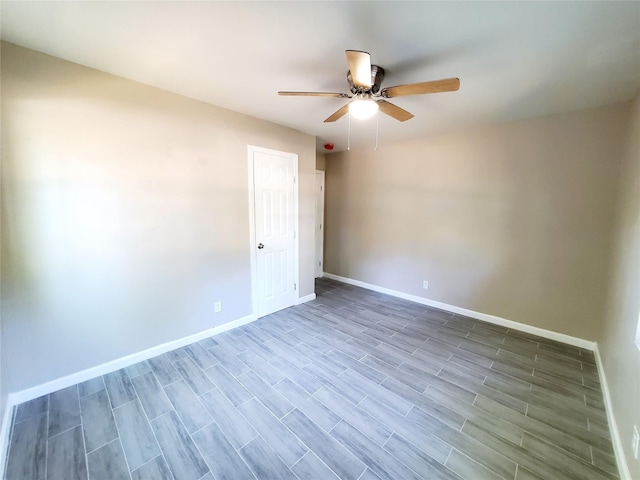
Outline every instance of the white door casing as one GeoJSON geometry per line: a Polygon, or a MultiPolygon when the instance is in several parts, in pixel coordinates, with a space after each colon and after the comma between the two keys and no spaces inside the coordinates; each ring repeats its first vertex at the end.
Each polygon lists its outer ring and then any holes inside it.
{"type": "Polygon", "coordinates": [[[323,276],[323,256],[324,234],[324,197],[325,171],[315,171],[315,185],[316,207],[315,240],[315,277],[317,278],[323,276]]]}
{"type": "Polygon", "coordinates": [[[293,305],[297,303],[298,265],[297,214],[298,210],[297,171],[298,156],[294,154],[250,146],[248,150],[249,162],[249,174],[252,268],[252,285],[253,311],[258,318],[293,305]]]}

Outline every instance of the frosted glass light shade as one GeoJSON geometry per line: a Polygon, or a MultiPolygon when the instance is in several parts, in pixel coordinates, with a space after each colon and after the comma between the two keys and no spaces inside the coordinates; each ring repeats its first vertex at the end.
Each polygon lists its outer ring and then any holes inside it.
{"type": "Polygon", "coordinates": [[[349,104],[349,111],[352,116],[358,119],[366,119],[372,117],[378,110],[378,104],[376,101],[368,99],[357,99],[349,104]]]}

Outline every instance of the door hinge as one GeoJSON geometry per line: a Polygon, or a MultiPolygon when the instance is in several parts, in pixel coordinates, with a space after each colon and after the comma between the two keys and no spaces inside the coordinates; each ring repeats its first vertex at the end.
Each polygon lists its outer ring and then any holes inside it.
{"type": "Polygon", "coordinates": [[[293,180],[294,185],[296,182],[296,178],[294,175],[293,180]]]}
{"type": "Polygon", "coordinates": [[[322,230],[322,224],[320,224],[319,227],[320,230],[322,230]]]}
{"type": "Polygon", "coordinates": [[[294,291],[297,290],[297,285],[298,284],[294,283],[294,291]]]}

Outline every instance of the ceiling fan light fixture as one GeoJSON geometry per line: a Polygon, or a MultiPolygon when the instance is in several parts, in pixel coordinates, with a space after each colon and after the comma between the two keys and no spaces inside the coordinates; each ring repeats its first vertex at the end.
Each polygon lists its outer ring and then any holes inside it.
{"type": "Polygon", "coordinates": [[[371,117],[378,111],[379,107],[377,102],[369,98],[360,98],[353,101],[349,104],[349,111],[351,115],[355,118],[364,120],[371,117]]]}

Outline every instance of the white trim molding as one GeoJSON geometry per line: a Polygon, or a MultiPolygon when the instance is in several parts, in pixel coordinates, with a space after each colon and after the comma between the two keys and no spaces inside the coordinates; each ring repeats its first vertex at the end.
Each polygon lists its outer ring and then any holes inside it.
{"type": "Polygon", "coordinates": [[[316,294],[314,293],[301,297],[299,297],[297,301],[297,305],[311,301],[316,299],[316,294]]]}
{"type": "Polygon", "coordinates": [[[636,330],[636,335],[635,340],[636,346],[640,351],[640,312],[639,310],[638,317],[638,322],[636,330]]]}
{"type": "Polygon", "coordinates": [[[364,282],[324,272],[324,277],[345,283],[375,291],[436,308],[508,328],[521,331],[589,350],[593,351],[595,347],[595,342],[572,336],[513,321],[500,317],[471,310],[432,300],[422,297],[374,285],[364,282]]]}
{"type": "Polygon", "coordinates": [[[110,373],[167,352],[255,321],[257,318],[252,314],[239,319],[178,339],[167,342],[136,353],[119,358],[72,374],[8,395],[8,409],[19,404],[96,377],[110,373]]]}
{"type": "Polygon", "coordinates": [[[8,397],[2,421],[2,426],[0,430],[0,475],[5,479],[6,469],[6,463],[8,458],[9,452],[11,430],[15,411],[15,405],[11,403],[10,399],[8,397]]]}
{"type": "Polygon", "coordinates": [[[594,354],[600,379],[600,381],[610,432],[612,443],[621,480],[632,480],[631,474],[628,466],[624,452],[623,443],[616,422],[610,393],[602,360],[597,343],[594,344],[594,354]]]}

